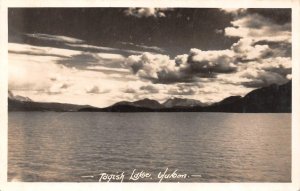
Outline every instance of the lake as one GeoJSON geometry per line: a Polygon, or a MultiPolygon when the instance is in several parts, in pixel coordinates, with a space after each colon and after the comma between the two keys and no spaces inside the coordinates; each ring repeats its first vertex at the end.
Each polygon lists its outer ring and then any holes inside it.
{"type": "Polygon", "coordinates": [[[103,173],[110,175],[120,175],[123,171],[125,176],[124,181],[135,181],[128,179],[135,168],[135,172],[144,171],[152,176],[138,179],[137,182],[157,182],[161,179],[157,175],[166,171],[188,176],[165,179],[161,182],[291,182],[291,114],[246,114],[224,113],[129,113],[47,112],[9,112],[8,134],[8,181],[41,182],[97,182],[102,175],[102,182],[105,177],[103,173]]]}

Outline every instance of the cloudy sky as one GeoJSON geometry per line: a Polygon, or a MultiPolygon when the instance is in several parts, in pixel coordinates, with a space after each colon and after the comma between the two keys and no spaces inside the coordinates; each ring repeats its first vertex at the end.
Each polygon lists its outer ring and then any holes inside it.
{"type": "Polygon", "coordinates": [[[171,97],[177,97],[195,99],[208,103],[219,101],[226,97],[233,95],[244,95],[254,89],[274,84],[282,84],[291,79],[291,9],[235,9],[141,8],[10,8],[8,12],[9,38],[9,90],[15,94],[29,97],[35,101],[86,104],[102,107],[107,106],[119,101],[131,101],[147,98],[154,99],[162,102],[171,97]]]}

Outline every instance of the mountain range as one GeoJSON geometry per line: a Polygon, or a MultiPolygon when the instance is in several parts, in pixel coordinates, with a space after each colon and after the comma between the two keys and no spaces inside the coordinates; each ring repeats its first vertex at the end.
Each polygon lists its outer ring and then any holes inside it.
{"type": "Polygon", "coordinates": [[[35,102],[29,98],[20,96],[15,96],[9,91],[8,104],[8,111],[65,111],[96,112],[224,112],[247,113],[291,113],[291,106],[292,81],[289,81],[288,83],[281,85],[274,84],[269,86],[253,90],[244,96],[231,96],[226,98],[219,102],[209,105],[203,103],[197,100],[178,98],[171,98],[160,104],[157,100],[145,99],[132,102],[126,101],[122,101],[114,104],[108,107],[102,108],[93,107],[88,105],[80,105],[57,103],[53,103],[35,102]]]}
{"type": "Polygon", "coordinates": [[[60,112],[73,111],[77,111],[80,109],[90,107],[88,108],[92,108],[92,106],[86,105],[81,105],[69,104],[61,103],[41,102],[36,102],[27,97],[20,96],[16,95],[13,95],[13,93],[9,91],[8,94],[8,111],[55,111],[60,112]]]}

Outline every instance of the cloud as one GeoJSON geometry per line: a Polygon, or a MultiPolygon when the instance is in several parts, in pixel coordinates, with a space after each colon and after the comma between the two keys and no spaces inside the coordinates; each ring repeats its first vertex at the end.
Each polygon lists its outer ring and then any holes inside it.
{"type": "Polygon", "coordinates": [[[168,55],[157,54],[145,53],[141,55],[135,55],[129,56],[126,62],[133,72],[135,74],[141,78],[152,81],[154,83],[159,83],[168,84],[178,82],[193,82],[197,81],[199,77],[205,78],[209,77],[210,78],[215,76],[220,73],[231,73],[236,71],[237,67],[233,62],[233,56],[234,52],[230,50],[214,51],[203,51],[196,49],[191,49],[190,54],[178,55],[173,61],[168,55]]]}
{"type": "Polygon", "coordinates": [[[287,23],[291,23],[291,9],[285,8],[278,8],[272,9],[268,8],[266,9],[247,9],[248,14],[255,14],[255,13],[267,18],[278,24],[282,24],[280,25],[287,23]]]}
{"type": "Polygon", "coordinates": [[[68,69],[65,67],[54,64],[55,62],[55,57],[43,56],[30,56],[30,57],[23,55],[9,54],[9,85],[10,89],[17,90],[27,90],[42,91],[48,93],[60,93],[64,89],[69,87],[68,79],[67,81],[66,76],[70,75],[75,71],[72,69],[68,69]],[[46,64],[40,64],[42,63],[48,63],[46,64]]]}
{"type": "MultiPolygon", "coordinates": [[[[245,10],[240,14],[236,14],[232,23],[234,27],[229,27],[225,28],[225,35],[238,37],[240,39],[228,49],[222,50],[203,50],[192,48],[188,54],[177,55],[173,60],[167,55],[147,53],[139,55],[129,56],[126,62],[128,66],[132,69],[133,73],[142,79],[149,80],[153,83],[169,84],[182,82],[191,83],[196,83],[201,81],[205,84],[204,79],[214,78],[218,83],[244,86],[247,88],[262,87],[274,83],[281,84],[285,82],[291,73],[291,38],[290,23],[279,24],[259,14],[255,13],[250,14],[245,10]]],[[[174,88],[169,91],[175,93],[181,90],[174,88]]]]}
{"type": "Polygon", "coordinates": [[[165,52],[165,50],[161,48],[156,46],[152,46],[140,45],[129,42],[119,42],[123,45],[130,46],[132,47],[139,48],[145,51],[149,51],[162,52],[160,53],[165,52]]]}
{"type": "Polygon", "coordinates": [[[128,16],[134,16],[139,18],[146,17],[156,17],[154,18],[161,17],[166,17],[165,12],[173,9],[167,8],[130,8],[126,10],[125,13],[128,16]]]}
{"type": "Polygon", "coordinates": [[[195,49],[191,49],[186,63],[183,64],[183,67],[190,72],[198,75],[205,74],[201,77],[205,76],[206,77],[211,75],[212,77],[217,73],[231,73],[236,71],[237,67],[233,62],[233,54],[234,54],[231,50],[209,51],[204,51],[197,49],[193,48],[195,49]]]}
{"type": "Polygon", "coordinates": [[[291,73],[291,58],[285,57],[274,57],[270,58],[264,59],[257,61],[252,61],[245,63],[240,64],[239,69],[237,72],[231,75],[220,75],[216,78],[222,83],[237,85],[243,85],[246,87],[256,88],[263,87],[273,84],[282,84],[287,82],[288,78],[291,73]]]}
{"type": "Polygon", "coordinates": [[[113,96],[121,93],[120,89],[125,86],[128,80],[136,80],[134,77],[127,78],[128,73],[123,67],[115,68],[114,61],[124,58],[114,54],[103,54],[89,55],[82,52],[65,49],[61,49],[50,47],[43,47],[21,44],[9,43],[9,79],[8,87],[19,95],[24,95],[37,101],[58,102],[80,104],[88,104],[98,106],[107,106],[116,101],[113,96]],[[64,58],[77,58],[78,63],[70,63],[70,65],[58,64],[62,59],[61,55],[64,58]],[[35,53],[35,55],[31,55],[13,52],[20,52],[29,51],[35,53]],[[110,91],[110,97],[104,95],[110,91]],[[89,68],[89,66],[99,67],[102,68],[89,68]],[[54,54],[59,56],[49,56],[49,54],[54,54]],[[76,55],[82,55],[86,55],[78,58],[76,55]],[[79,66],[79,62],[82,66],[82,70],[79,66]],[[120,75],[117,79],[114,75],[120,75]],[[99,65],[99,60],[102,61],[99,65]],[[100,96],[96,98],[95,95],[100,96]]]}
{"type": "Polygon", "coordinates": [[[93,94],[100,94],[107,93],[111,90],[107,89],[102,90],[96,85],[92,86],[91,86],[87,88],[86,89],[86,93],[93,94]]]}
{"type": "Polygon", "coordinates": [[[145,53],[141,54],[143,55],[135,55],[129,56],[126,62],[128,66],[132,69],[133,73],[140,77],[141,78],[145,79],[150,80],[155,83],[167,83],[178,80],[182,81],[184,78],[179,71],[179,67],[176,67],[175,61],[170,59],[170,57],[166,55],[157,54],[145,53]]]}
{"type": "Polygon", "coordinates": [[[231,14],[236,15],[244,13],[248,10],[244,8],[221,8],[218,10],[220,10],[227,14],[231,14]]]}
{"type": "MultiPolygon", "coordinates": [[[[65,92],[66,90],[67,92],[67,87],[68,89],[71,85],[66,83],[60,82],[56,83],[54,83],[49,87],[50,88],[43,90],[47,93],[51,95],[52,94],[61,94],[65,92]]],[[[43,92],[42,88],[40,91],[42,90],[43,92]]]]}
{"type": "Polygon", "coordinates": [[[20,54],[38,56],[48,56],[62,58],[66,58],[80,53],[80,51],[66,49],[51,47],[36,46],[27,44],[9,43],[8,44],[8,51],[11,53],[16,54],[20,54]]]}
{"type": "Polygon", "coordinates": [[[235,57],[241,61],[254,60],[262,59],[270,55],[271,57],[271,53],[272,51],[268,45],[260,45],[258,44],[254,45],[254,40],[250,38],[243,38],[238,41],[238,42],[233,44],[231,48],[236,54],[235,53],[235,57]]]}
{"type": "Polygon", "coordinates": [[[258,14],[248,14],[244,16],[243,15],[230,23],[234,26],[225,28],[225,35],[230,37],[251,38],[256,42],[259,41],[264,41],[262,40],[273,42],[291,42],[291,23],[279,24],[276,23],[269,19],[258,14]]]}
{"type": "Polygon", "coordinates": [[[77,44],[78,43],[82,43],[85,41],[75,38],[69,37],[57,35],[43,34],[39,33],[35,33],[33,34],[25,34],[25,36],[26,36],[37,39],[48,41],[53,41],[67,43],[77,44]]]}
{"type": "Polygon", "coordinates": [[[271,52],[269,52],[269,56],[272,57],[276,56],[277,57],[291,57],[292,50],[292,46],[291,43],[287,42],[275,42],[263,41],[260,41],[256,42],[252,45],[268,45],[271,50],[271,52]]]}
{"type": "MultiPolygon", "coordinates": [[[[131,73],[127,70],[129,69],[121,68],[110,68],[105,66],[97,65],[91,65],[93,66],[88,66],[87,65],[86,70],[97,71],[102,72],[108,74],[114,74],[115,76],[120,74],[129,74],[131,73]]],[[[122,75],[120,76],[117,77],[123,77],[122,75]]]]}
{"type": "Polygon", "coordinates": [[[138,92],[133,88],[126,88],[124,91],[124,93],[135,94],[138,92]]]}
{"type": "MultiPolygon", "coordinates": [[[[111,47],[90,45],[91,44],[86,44],[84,40],[74,38],[70,37],[54,35],[37,33],[38,34],[34,33],[35,34],[29,34],[21,35],[20,39],[24,39],[24,41],[28,42],[32,45],[36,45],[41,46],[54,48],[55,47],[62,50],[79,51],[101,53],[117,54],[121,54],[126,56],[134,54],[140,54],[148,47],[142,47],[144,46],[138,47],[142,50],[133,50],[126,48],[128,47],[122,48],[115,48],[111,47]]],[[[157,47],[149,47],[149,51],[157,51],[160,49],[157,47]]],[[[24,50],[23,49],[23,53],[27,53],[30,51],[24,52],[24,50]]],[[[38,54],[35,51],[34,54],[38,54]]]]}
{"type": "Polygon", "coordinates": [[[144,52],[142,51],[136,50],[124,49],[116,48],[101,46],[97,46],[86,44],[73,44],[67,43],[64,45],[68,48],[73,49],[77,49],[83,51],[93,52],[97,52],[101,51],[102,52],[106,52],[118,54],[122,54],[126,55],[133,54],[140,54],[144,52]]]}
{"type": "Polygon", "coordinates": [[[214,33],[215,32],[217,34],[223,34],[224,33],[223,29],[215,29],[214,33]]]}
{"type": "Polygon", "coordinates": [[[220,80],[224,80],[229,83],[243,85],[247,87],[256,88],[263,87],[272,84],[282,84],[288,81],[288,76],[291,72],[292,68],[291,63],[291,24],[288,19],[285,19],[286,22],[282,22],[278,19],[274,20],[270,15],[273,15],[274,9],[273,12],[259,11],[249,9],[242,14],[236,16],[234,20],[230,23],[234,26],[225,28],[225,35],[231,37],[238,37],[240,38],[238,42],[233,44],[231,48],[235,53],[236,62],[238,66],[238,71],[233,75],[229,75],[228,77],[220,76],[220,80]]]}
{"type": "Polygon", "coordinates": [[[250,71],[252,72],[247,71],[240,77],[244,77],[251,80],[244,82],[242,82],[243,85],[247,87],[251,87],[256,88],[268,86],[272,84],[283,84],[287,82],[288,80],[287,78],[283,77],[283,76],[273,72],[259,71],[250,71]]]}
{"type": "Polygon", "coordinates": [[[154,93],[159,93],[159,89],[156,87],[152,85],[144,85],[146,86],[142,86],[141,85],[140,90],[145,91],[149,93],[156,94],[154,93]]]}
{"type": "Polygon", "coordinates": [[[196,86],[187,86],[184,84],[179,84],[175,86],[170,88],[168,91],[168,94],[175,95],[192,95],[196,94],[198,89],[200,88],[196,86]]]}
{"type": "Polygon", "coordinates": [[[292,62],[290,57],[277,57],[273,58],[270,58],[263,60],[263,63],[257,65],[257,68],[260,70],[262,70],[279,74],[280,75],[285,76],[289,74],[291,74],[292,70],[292,62]]]}
{"type": "Polygon", "coordinates": [[[78,69],[88,69],[92,70],[95,66],[100,66],[108,68],[118,68],[122,67],[122,64],[125,59],[126,58],[119,54],[98,53],[93,53],[79,52],[81,53],[77,54],[71,56],[67,58],[63,58],[57,61],[58,64],[61,64],[68,67],[74,67],[78,69]]]}

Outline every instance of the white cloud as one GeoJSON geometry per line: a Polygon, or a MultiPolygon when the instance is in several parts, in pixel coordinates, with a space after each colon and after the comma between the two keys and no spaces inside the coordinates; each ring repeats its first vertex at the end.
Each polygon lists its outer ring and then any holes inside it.
{"type": "Polygon", "coordinates": [[[70,57],[72,56],[80,53],[80,51],[74,50],[64,49],[60,48],[36,46],[31,45],[27,44],[9,43],[8,44],[8,51],[15,53],[34,55],[48,55],[64,57],[70,57]]]}
{"type": "Polygon", "coordinates": [[[233,51],[229,50],[209,51],[203,51],[195,48],[190,50],[189,56],[187,62],[184,64],[188,65],[183,67],[187,68],[188,66],[192,73],[212,74],[212,75],[216,73],[230,73],[235,71],[237,67],[233,62],[233,55],[234,55],[233,51]]]}
{"type": "Polygon", "coordinates": [[[107,68],[109,67],[94,65],[96,66],[89,66],[85,68],[92,70],[105,71],[103,72],[108,71],[115,72],[115,74],[118,73],[126,73],[130,74],[129,73],[128,69],[122,68],[107,68]]]}
{"type": "Polygon", "coordinates": [[[68,43],[72,43],[76,44],[78,43],[82,43],[85,41],[75,38],[69,37],[58,35],[43,34],[39,33],[35,33],[33,34],[25,34],[26,36],[42,40],[51,41],[61,42],[68,43]]]}
{"type": "MultiPolygon", "coordinates": [[[[99,65],[100,68],[85,68],[90,70],[85,70],[77,69],[74,67],[70,67],[57,63],[63,58],[60,56],[71,57],[83,53],[79,51],[72,51],[65,49],[60,49],[48,47],[40,47],[29,45],[13,44],[9,43],[9,89],[16,93],[16,95],[23,95],[31,98],[37,101],[70,103],[81,104],[88,104],[98,106],[107,106],[114,102],[118,101],[115,97],[121,93],[120,89],[125,86],[128,80],[137,80],[132,78],[127,78],[128,72],[121,68],[111,68],[103,63],[105,65],[99,65]],[[114,74],[120,75],[118,79],[117,78],[106,72],[110,70],[114,74]],[[102,69],[102,72],[99,72],[95,69],[102,69]],[[55,56],[49,56],[47,55],[55,54],[55,56]],[[27,54],[28,52],[33,53],[37,54],[27,54]],[[105,95],[108,93],[109,91],[109,96],[105,95]],[[100,97],[95,97],[97,95],[100,97]]],[[[117,59],[121,58],[116,55],[108,54],[99,54],[104,60],[117,59]]],[[[85,64],[83,61],[81,64],[85,64]]]]}
{"type": "Polygon", "coordinates": [[[245,13],[247,9],[243,8],[220,8],[220,10],[228,14],[238,15],[239,14],[245,13]]]}
{"type": "Polygon", "coordinates": [[[248,87],[252,87],[257,88],[271,85],[272,84],[283,84],[287,82],[288,80],[284,77],[283,76],[276,73],[263,71],[259,71],[255,70],[256,71],[245,71],[243,75],[240,76],[251,80],[242,83],[242,84],[248,87]]]}
{"type": "Polygon", "coordinates": [[[264,56],[268,55],[271,51],[270,47],[267,45],[254,45],[254,40],[250,38],[243,38],[238,41],[238,42],[233,44],[231,48],[236,54],[235,56],[244,60],[262,59],[264,56]]]}
{"type": "Polygon", "coordinates": [[[196,94],[199,88],[200,87],[194,86],[188,86],[184,84],[179,84],[177,85],[172,87],[168,90],[168,94],[175,95],[192,95],[196,94]]]}
{"type": "Polygon", "coordinates": [[[29,56],[21,54],[9,54],[9,86],[13,89],[32,89],[36,90],[43,89],[48,89],[51,87],[52,83],[51,79],[58,78],[58,71],[62,72],[66,72],[67,69],[65,67],[53,64],[59,58],[50,56],[29,56]]]}
{"type": "Polygon", "coordinates": [[[162,81],[166,82],[174,78],[175,79],[180,80],[182,79],[179,72],[179,67],[176,67],[175,61],[170,59],[168,55],[154,54],[148,53],[144,53],[141,55],[135,55],[129,56],[126,63],[130,66],[133,72],[134,73],[138,76],[142,78],[150,80],[154,82],[162,82],[162,81]]]}
{"type": "Polygon", "coordinates": [[[151,85],[144,85],[140,87],[140,90],[145,91],[147,92],[145,93],[153,93],[151,94],[159,93],[160,92],[159,88],[155,87],[157,86],[151,85]]]}
{"type": "Polygon", "coordinates": [[[95,85],[91,86],[90,86],[86,88],[86,93],[93,94],[100,94],[107,93],[111,90],[107,89],[100,89],[99,86],[95,85]]]}
{"type": "Polygon", "coordinates": [[[166,11],[171,10],[173,9],[167,8],[130,8],[125,11],[126,16],[127,15],[130,16],[134,16],[139,18],[144,17],[166,17],[165,12],[166,11]]]}
{"type": "Polygon", "coordinates": [[[213,77],[219,73],[230,73],[236,71],[237,67],[233,62],[234,54],[233,50],[209,51],[203,51],[196,49],[191,49],[190,54],[178,55],[173,61],[168,55],[157,54],[145,53],[141,55],[135,55],[129,56],[126,63],[130,66],[134,74],[135,74],[141,78],[149,80],[155,83],[164,83],[166,84],[178,82],[190,82],[197,81],[197,78],[202,77],[213,77]]]}
{"type": "Polygon", "coordinates": [[[113,48],[111,47],[97,46],[85,44],[73,44],[68,43],[64,44],[71,48],[79,48],[89,51],[87,50],[91,51],[89,50],[98,51],[106,51],[119,53],[122,52],[129,54],[139,54],[143,53],[142,51],[126,49],[113,48]]]}
{"type": "Polygon", "coordinates": [[[126,45],[132,46],[135,47],[140,48],[145,51],[152,51],[161,52],[165,52],[165,50],[161,48],[156,46],[152,46],[140,45],[129,42],[120,42],[121,44],[126,45]]]}

